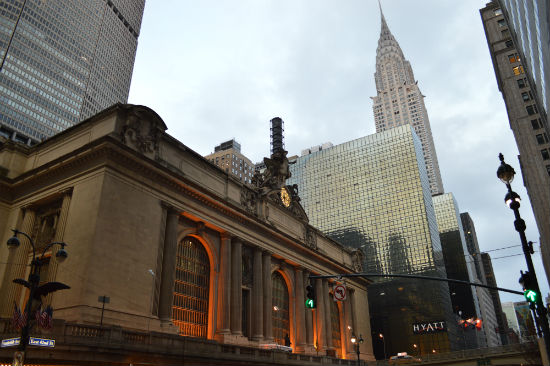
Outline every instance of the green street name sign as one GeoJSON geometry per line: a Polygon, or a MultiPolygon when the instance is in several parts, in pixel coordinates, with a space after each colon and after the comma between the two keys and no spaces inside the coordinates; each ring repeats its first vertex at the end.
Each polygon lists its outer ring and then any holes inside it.
{"type": "Polygon", "coordinates": [[[305,303],[306,307],[306,308],[310,308],[311,309],[315,308],[315,304],[313,299],[307,299],[305,303]]]}

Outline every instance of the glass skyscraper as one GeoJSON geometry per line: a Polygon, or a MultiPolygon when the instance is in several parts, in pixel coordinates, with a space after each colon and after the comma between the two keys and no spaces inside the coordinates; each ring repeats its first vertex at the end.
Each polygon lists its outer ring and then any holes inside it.
{"type": "Polygon", "coordinates": [[[6,0],[0,2],[0,57],[6,59],[0,74],[0,135],[30,144],[43,140],[118,102],[125,103],[128,97],[145,0],[58,0],[54,1],[32,0],[6,0]],[[8,44],[13,33],[13,38],[7,54],[8,44]]]}
{"type": "MultiPolygon", "coordinates": [[[[420,140],[409,124],[323,149],[306,149],[290,168],[292,176],[286,183],[298,185],[302,203],[311,223],[329,236],[346,245],[363,249],[366,258],[365,267],[366,272],[382,274],[414,274],[441,277],[446,277],[442,251],[420,140]]],[[[369,287],[369,305],[373,332],[384,335],[387,355],[405,351],[410,353],[447,351],[457,348],[457,333],[456,320],[453,315],[448,285],[444,282],[430,282],[407,279],[379,279],[369,287]],[[420,324],[443,322],[447,325],[439,331],[418,332],[420,324]],[[413,344],[417,344],[420,349],[413,348],[413,344]]],[[[377,358],[382,358],[383,344],[377,344],[377,337],[372,337],[377,358]]]]}
{"type": "MultiPolygon", "coordinates": [[[[432,197],[439,229],[441,245],[445,262],[445,266],[448,278],[470,282],[476,282],[475,268],[474,261],[468,250],[459,213],[457,202],[451,193],[447,193],[432,197]]],[[[449,287],[454,313],[458,315],[462,320],[473,318],[481,318],[476,289],[472,286],[454,283],[449,283],[449,287]]],[[[463,340],[465,344],[465,348],[471,348],[486,347],[485,334],[479,337],[475,329],[470,328],[463,330],[463,340]]]]}
{"type": "Polygon", "coordinates": [[[522,56],[526,71],[535,87],[547,114],[550,102],[550,72],[548,68],[550,64],[550,3],[548,0],[540,1],[516,0],[498,0],[498,4],[504,9],[504,14],[508,21],[515,44],[522,56]]]}

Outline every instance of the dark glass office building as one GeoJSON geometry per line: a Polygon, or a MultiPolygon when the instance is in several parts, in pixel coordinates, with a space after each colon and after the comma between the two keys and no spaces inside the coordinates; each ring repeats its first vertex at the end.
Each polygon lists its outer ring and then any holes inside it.
{"type": "Polygon", "coordinates": [[[0,135],[26,143],[33,144],[69,127],[113,104],[127,101],[129,91],[145,0],[57,0],[53,1],[35,0],[2,0],[0,4],[0,57],[5,60],[0,76],[0,135]]]}
{"type": "MultiPolygon", "coordinates": [[[[430,187],[420,140],[409,124],[327,148],[306,150],[290,168],[292,176],[286,183],[298,185],[302,203],[312,224],[336,240],[351,247],[362,248],[366,258],[364,267],[366,271],[382,274],[415,274],[429,276],[446,277],[436,218],[432,202],[430,187]]],[[[379,359],[384,358],[384,348],[387,357],[402,352],[421,354],[450,351],[459,348],[456,320],[453,315],[448,285],[443,282],[422,282],[418,280],[394,279],[379,280],[369,286],[369,305],[375,355],[379,359]]]]}

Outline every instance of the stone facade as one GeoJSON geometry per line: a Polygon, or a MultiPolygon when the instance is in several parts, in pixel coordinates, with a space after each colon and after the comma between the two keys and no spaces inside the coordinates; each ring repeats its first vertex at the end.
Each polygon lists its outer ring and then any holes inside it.
{"type": "Polygon", "coordinates": [[[540,248],[547,279],[550,280],[550,143],[548,122],[543,106],[538,100],[536,86],[529,77],[530,73],[512,37],[512,33],[501,9],[497,2],[493,1],[486,5],[480,12],[494,69],[498,87],[502,94],[506,107],[510,127],[513,132],[519,152],[518,160],[522,178],[530,200],[540,237],[540,248]]]}
{"type": "Polygon", "coordinates": [[[373,109],[376,132],[386,131],[395,127],[410,124],[421,140],[422,150],[430,185],[432,195],[440,194],[444,192],[438,161],[427,111],[424,101],[424,96],[417,85],[410,62],[405,57],[397,41],[390,31],[381,9],[381,30],[376,55],[376,67],[375,78],[377,94],[373,99],[373,109]]]}
{"type": "MultiPolygon", "coordinates": [[[[290,203],[284,204],[273,182],[281,180],[274,176],[256,177],[257,186],[246,186],[166,133],[166,125],[156,113],[147,107],[118,104],[33,147],[28,147],[3,138],[0,144],[0,232],[4,242],[12,235],[10,229],[16,228],[32,236],[37,246],[53,241],[65,241],[69,257],[61,266],[48,259],[43,271],[42,280],[63,282],[72,288],[42,300],[53,305],[55,320],[96,327],[103,316],[103,325],[139,331],[182,335],[209,342],[255,348],[281,342],[279,337],[288,335],[293,353],[305,355],[327,355],[347,359],[357,357],[349,339],[352,332],[366,338],[360,349],[362,359],[372,360],[367,292],[368,280],[347,279],[348,300],[332,305],[332,280],[316,280],[318,307],[314,310],[306,309],[304,292],[311,275],[347,274],[356,271],[359,252],[342,246],[310,226],[294,187],[283,187],[290,193],[290,203]],[[98,296],[110,296],[103,314],[98,296]]],[[[24,278],[28,269],[30,245],[21,237],[22,246],[14,251],[0,245],[0,256],[7,259],[0,264],[1,287],[0,314],[4,319],[12,317],[14,301],[20,308],[26,299],[21,287],[11,281],[15,278],[24,278]]],[[[272,157],[271,161],[285,163],[286,157],[272,157]]]]}

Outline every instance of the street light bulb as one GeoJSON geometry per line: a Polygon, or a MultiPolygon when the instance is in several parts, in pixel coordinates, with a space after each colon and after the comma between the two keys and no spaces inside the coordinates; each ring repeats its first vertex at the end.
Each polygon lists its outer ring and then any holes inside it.
{"type": "Polygon", "coordinates": [[[354,336],[356,335],[352,335],[351,339],[350,339],[352,343],[354,343],[355,344],[357,340],[358,339],[354,336]]]}
{"type": "Polygon", "coordinates": [[[384,338],[383,334],[380,333],[379,336],[379,338],[383,339],[384,338]]]}
{"type": "Polygon", "coordinates": [[[19,239],[15,236],[12,237],[7,240],[7,245],[9,249],[15,249],[19,247],[20,243],[19,239]]]}
{"type": "Polygon", "coordinates": [[[516,192],[512,191],[511,191],[507,193],[505,197],[505,201],[506,205],[510,208],[512,208],[511,206],[515,203],[519,204],[521,201],[520,197],[516,192]]]}
{"type": "Polygon", "coordinates": [[[501,164],[497,170],[497,177],[504,183],[508,185],[513,181],[515,174],[514,168],[504,162],[504,158],[502,154],[498,154],[501,161],[501,164]]]}
{"type": "Polygon", "coordinates": [[[62,263],[68,256],[67,252],[62,248],[56,253],[56,259],[58,263],[62,263]]]}

